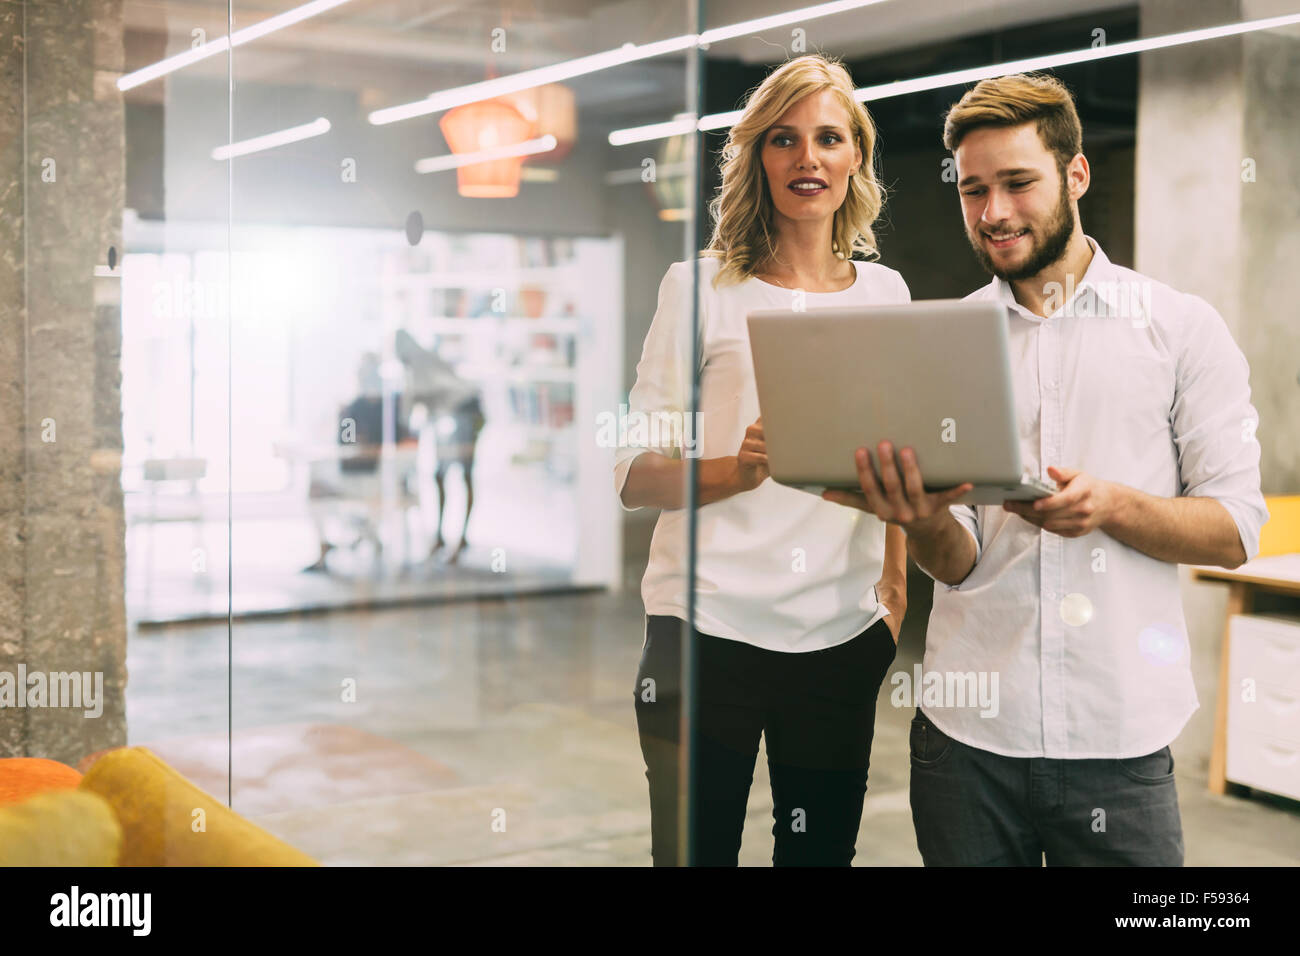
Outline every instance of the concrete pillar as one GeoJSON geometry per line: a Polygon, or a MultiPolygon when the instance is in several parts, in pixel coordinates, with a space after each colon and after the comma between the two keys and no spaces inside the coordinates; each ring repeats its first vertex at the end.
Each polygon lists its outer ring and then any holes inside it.
{"type": "Polygon", "coordinates": [[[124,185],[124,108],[115,81],[123,67],[123,29],[121,0],[46,0],[40,3],[0,0],[0,234],[0,554],[0,682],[6,673],[88,672],[102,682],[101,715],[88,718],[85,707],[5,707],[0,710],[0,756],[43,756],[73,764],[90,751],[125,743],[124,513],[120,479],[122,436],[120,389],[121,331],[119,277],[94,277],[96,266],[107,267],[110,247],[116,250],[119,276],[124,185]]]}
{"type": "MultiPolygon", "coordinates": [[[[1203,296],[1220,311],[1251,365],[1252,398],[1260,415],[1261,475],[1265,494],[1300,493],[1300,349],[1300,228],[1300,112],[1300,28],[1287,28],[1143,53],[1140,68],[1136,174],[1136,269],[1182,290],[1203,296]]],[[[1264,0],[1206,0],[1191,5],[1177,0],[1142,0],[1142,35],[1155,35],[1294,12],[1294,5],[1264,0]]]]}

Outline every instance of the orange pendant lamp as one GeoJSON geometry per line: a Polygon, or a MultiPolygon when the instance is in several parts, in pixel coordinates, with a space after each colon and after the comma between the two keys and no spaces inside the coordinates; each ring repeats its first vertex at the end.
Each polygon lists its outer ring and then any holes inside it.
{"type": "Polygon", "coordinates": [[[457,107],[445,113],[438,123],[453,154],[472,153],[524,142],[548,134],[556,137],[557,147],[544,155],[508,157],[457,167],[458,195],[470,198],[511,198],[518,194],[521,167],[530,159],[551,163],[563,159],[570,151],[576,139],[575,103],[572,91],[558,83],[543,86],[457,107]]]}
{"type": "MultiPolygon", "coordinates": [[[[498,99],[472,103],[450,110],[441,117],[439,126],[453,154],[472,153],[520,143],[533,137],[534,126],[514,107],[498,99]]],[[[508,198],[517,196],[524,156],[513,156],[457,167],[458,195],[470,198],[508,198]]]]}
{"type": "Polygon", "coordinates": [[[528,162],[550,165],[557,164],[568,156],[576,141],[576,108],[575,95],[571,89],[559,83],[552,83],[537,87],[533,87],[503,95],[500,99],[515,107],[526,119],[534,124],[533,137],[552,135],[557,141],[555,148],[543,154],[535,154],[528,157],[528,162]]]}

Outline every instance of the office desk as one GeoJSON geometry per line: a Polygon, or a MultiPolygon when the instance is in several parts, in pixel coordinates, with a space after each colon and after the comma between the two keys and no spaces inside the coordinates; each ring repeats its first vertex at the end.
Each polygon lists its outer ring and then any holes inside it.
{"type": "Polygon", "coordinates": [[[1233,615],[1253,613],[1257,594],[1274,594],[1300,598],[1300,552],[1256,558],[1234,570],[1208,567],[1194,567],[1193,574],[1194,580],[1226,582],[1229,586],[1228,601],[1220,663],[1219,685],[1216,703],[1214,733],[1209,770],[1209,789],[1216,794],[1226,793],[1227,737],[1229,695],[1232,691],[1229,676],[1231,621],[1233,615]]]}
{"type": "Polygon", "coordinates": [[[419,463],[419,440],[414,438],[388,446],[355,444],[274,442],[273,454],[286,460],[295,471],[295,485],[301,484],[301,471],[306,470],[307,504],[316,533],[323,544],[332,544],[326,522],[358,511],[360,534],[384,546],[383,533],[389,512],[401,512],[403,559],[409,563],[414,559],[407,511],[419,509],[422,483],[418,481],[419,463]],[[346,462],[367,462],[372,470],[346,472],[343,467],[346,462]]]}

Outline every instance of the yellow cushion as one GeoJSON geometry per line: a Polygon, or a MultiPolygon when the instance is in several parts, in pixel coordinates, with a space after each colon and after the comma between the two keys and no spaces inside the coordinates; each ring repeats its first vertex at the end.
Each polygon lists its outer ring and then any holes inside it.
{"type": "Polygon", "coordinates": [[[0,807],[0,867],[21,866],[71,866],[107,867],[116,865],[122,840],[122,830],[110,805],[96,794],[74,789],[43,793],[21,802],[0,807]]]}
{"type": "Polygon", "coordinates": [[[119,863],[123,866],[318,866],[314,860],[241,817],[218,800],[193,785],[146,748],[132,747],[113,750],[98,759],[86,772],[80,789],[100,794],[113,806],[125,838],[119,863]]]}
{"type": "Polygon", "coordinates": [[[1270,517],[1261,530],[1259,557],[1263,557],[1300,552],[1300,496],[1273,496],[1265,498],[1270,517]]]}

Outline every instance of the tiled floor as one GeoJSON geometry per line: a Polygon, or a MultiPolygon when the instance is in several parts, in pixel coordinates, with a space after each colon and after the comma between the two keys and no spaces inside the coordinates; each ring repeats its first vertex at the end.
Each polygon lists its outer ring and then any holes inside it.
{"type": "MultiPolygon", "coordinates": [[[[570,595],[236,623],[233,635],[233,720],[236,731],[234,808],[327,864],[644,865],[650,864],[648,803],[631,699],[642,635],[640,600],[634,588],[619,594],[570,595]],[[380,761],[368,752],[366,733],[391,741],[380,761]],[[350,728],[324,737],[302,725],[350,728]],[[332,751],[318,759],[307,752],[316,745],[332,751]],[[409,766],[395,767],[407,752],[409,766]]],[[[225,626],[193,625],[133,634],[129,648],[128,720],[130,743],[158,743],[173,759],[216,762],[215,792],[225,795],[222,767],[227,708],[225,626]]],[[[1210,796],[1202,779],[1180,765],[1179,789],[1189,864],[1293,865],[1300,861],[1300,808],[1287,801],[1210,796]]],[[[881,695],[857,865],[918,865],[907,795],[909,711],[895,708],[881,695]]],[[[742,865],[770,865],[772,818],[765,759],[760,752],[741,855],[742,865]]],[[[911,669],[915,642],[906,636],[895,667],[911,669]]]]}

